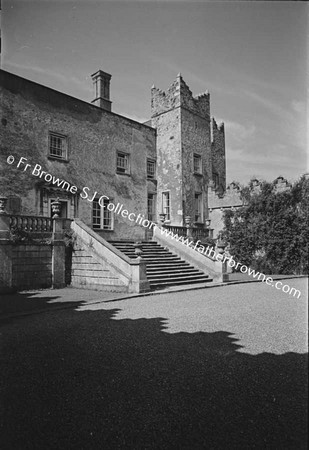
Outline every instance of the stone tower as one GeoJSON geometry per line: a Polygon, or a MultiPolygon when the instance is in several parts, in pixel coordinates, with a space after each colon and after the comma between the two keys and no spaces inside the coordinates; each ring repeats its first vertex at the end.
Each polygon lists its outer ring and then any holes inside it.
{"type": "Polygon", "coordinates": [[[208,92],[194,96],[180,74],[165,93],[153,86],[151,92],[151,119],[152,125],[157,131],[157,190],[158,194],[157,205],[158,213],[164,212],[168,214],[167,218],[172,225],[184,225],[184,219],[187,215],[191,217],[191,221],[202,227],[208,215],[208,204],[207,200],[208,184],[212,181],[212,185],[221,183],[225,190],[225,162],[222,164],[222,154],[225,161],[224,135],[224,127],[213,129],[215,121],[211,121],[210,112],[210,97],[208,92]]]}

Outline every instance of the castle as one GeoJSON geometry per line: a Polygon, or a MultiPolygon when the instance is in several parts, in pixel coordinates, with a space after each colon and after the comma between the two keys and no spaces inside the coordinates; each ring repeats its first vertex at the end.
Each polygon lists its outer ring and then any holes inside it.
{"type": "Polygon", "coordinates": [[[112,112],[110,93],[111,75],[100,70],[93,74],[94,98],[90,104],[2,70],[0,74],[1,96],[1,134],[0,193],[9,199],[7,213],[43,216],[51,216],[51,203],[58,197],[61,204],[60,217],[78,217],[98,232],[102,237],[110,239],[145,239],[145,228],[108,209],[109,202],[124,204],[128,211],[152,221],[158,221],[159,214],[164,214],[165,224],[173,226],[184,226],[186,216],[193,226],[206,230],[210,218],[209,207],[214,208],[226,190],[225,141],[223,124],[217,125],[210,112],[210,96],[208,92],[194,96],[180,74],[165,93],[153,86],[151,90],[151,119],[143,124],[112,112]],[[62,188],[45,176],[33,176],[32,172],[17,164],[21,157],[33,168],[37,164],[43,171],[76,187],[74,192],[62,188]],[[10,155],[14,156],[16,164],[9,165],[6,158],[10,155]]]}
{"type": "MultiPolygon", "coordinates": [[[[141,123],[112,112],[110,93],[111,75],[100,70],[93,74],[94,100],[88,103],[2,70],[0,74],[1,116],[0,139],[0,292],[20,289],[73,286],[125,292],[143,292],[168,286],[226,281],[228,277],[226,266],[220,259],[220,245],[216,258],[196,251],[196,246],[218,236],[223,227],[222,218],[224,209],[243,206],[239,186],[235,183],[226,186],[225,147],[224,124],[218,125],[210,114],[210,98],[208,92],[195,97],[179,74],[166,92],[153,87],[151,91],[151,119],[146,123],[141,123]],[[65,238],[66,232],[75,239],[71,256],[65,250],[65,238]],[[187,238],[189,246],[169,237],[171,232],[187,238]]],[[[273,187],[279,192],[289,188],[287,181],[280,176],[273,187]]],[[[252,180],[252,194],[259,190],[259,180],[252,180]]]]}

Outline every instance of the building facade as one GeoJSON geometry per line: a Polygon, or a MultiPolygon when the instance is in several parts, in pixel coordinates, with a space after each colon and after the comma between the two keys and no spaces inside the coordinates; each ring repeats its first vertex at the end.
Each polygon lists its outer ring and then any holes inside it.
{"type": "Polygon", "coordinates": [[[1,70],[0,74],[1,102],[0,194],[9,198],[7,211],[12,214],[51,216],[51,203],[58,197],[61,203],[60,216],[69,218],[78,217],[107,239],[144,239],[148,237],[143,220],[157,222],[159,213],[164,213],[167,224],[183,226],[187,215],[196,226],[203,228],[208,217],[208,191],[210,185],[218,193],[224,193],[226,183],[224,125],[218,126],[210,114],[210,95],[206,93],[195,97],[179,74],[166,93],[154,87],[151,91],[151,119],[145,125],[112,112],[112,103],[110,99],[110,85],[111,75],[100,70],[92,75],[94,90],[94,100],[88,103],[1,70]],[[119,205],[118,212],[112,208],[110,204],[119,205]],[[9,156],[13,156],[14,162],[8,162],[9,156]],[[119,214],[119,208],[128,213],[119,214]]]}

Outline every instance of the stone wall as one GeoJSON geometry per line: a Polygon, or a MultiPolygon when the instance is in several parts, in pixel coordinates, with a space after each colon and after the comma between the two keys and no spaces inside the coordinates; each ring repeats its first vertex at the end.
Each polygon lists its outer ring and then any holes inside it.
{"type": "Polygon", "coordinates": [[[97,260],[91,251],[85,246],[81,240],[77,239],[72,257],[72,271],[71,284],[73,287],[104,290],[122,292],[127,292],[128,289],[124,282],[120,280],[116,271],[112,271],[111,268],[105,260],[97,258],[97,260]]]}
{"type": "Polygon", "coordinates": [[[223,210],[233,208],[238,208],[243,206],[243,201],[240,195],[240,188],[234,183],[230,183],[227,187],[226,191],[222,194],[220,190],[216,190],[214,186],[210,186],[208,190],[208,197],[209,217],[211,221],[210,229],[213,229],[213,237],[216,238],[219,232],[223,229],[224,225],[223,220],[223,210]]]}
{"type": "MultiPolygon", "coordinates": [[[[211,227],[214,231],[212,232],[215,239],[224,226],[223,219],[223,211],[226,209],[239,208],[244,205],[244,201],[241,197],[240,192],[240,188],[236,183],[232,182],[227,187],[226,191],[223,194],[221,189],[215,187],[212,182],[208,190],[208,195],[209,217],[211,220],[211,227]]],[[[284,192],[291,189],[291,185],[284,177],[280,176],[273,181],[273,191],[277,194],[284,192]]],[[[257,179],[251,179],[249,185],[250,191],[250,195],[259,194],[261,191],[261,181],[257,179]]]]}
{"type": "Polygon", "coordinates": [[[189,215],[194,222],[195,208],[195,193],[201,193],[203,201],[203,223],[207,215],[207,186],[211,176],[211,141],[209,116],[202,117],[185,109],[181,109],[181,130],[182,152],[183,193],[184,209],[184,216],[189,215]],[[194,154],[201,156],[202,162],[202,171],[201,175],[194,173],[194,154]]]}
{"type": "MultiPolygon", "coordinates": [[[[91,225],[92,219],[92,205],[90,200],[95,193],[108,196],[113,203],[121,203],[130,212],[147,216],[147,183],[146,166],[147,156],[156,160],[155,130],[149,127],[69,96],[11,74],[1,70],[0,75],[1,94],[0,155],[0,191],[2,195],[16,196],[21,199],[20,214],[39,215],[48,213],[46,202],[41,192],[50,190],[50,185],[31,173],[35,165],[39,164],[44,171],[77,187],[79,191],[74,195],[69,194],[61,188],[53,194],[69,202],[71,215],[79,216],[86,224],[91,225]],[[68,161],[54,159],[48,156],[49,132],[55,132],[68,137],[68,161]],[[116,154],[118,150],[130,155],[130,175],[116,173],[116,154]],[[31,167],[23,171],[24,166],[17,169],[16,165],[20,157],[26,158],[31,167]],[[88,199],[83,199],[79,196],[84,187],[89,187],[88,199]],[[15,156],[15,163],[9,166],[6,161],[8,155],[15,156]]],[[[145,229],[116,214],[114,220],[114,231],[104,231],[105,238],[144,238],[145,229]]],[[[157,189],[154,183],[152,190],[157,189]]]]}
{"type": "Polygon", "coordinates": [[[181,151],[181,138],[180,111],[178,108],[152,118],[152,126],[156,128],[157,132],[157,190],[158,194],[157,201],[157,212],[162,213],[162,192],[167,191],[170,193],[171,207],[171,223],[176,224],[182,224],[182,174],[181,151]]]}
{"type": "Polygon", "coordinates": [[[216,173],[219,177],[219,181],[216,187],[222,193],[226,190],[226,169],[225,146],[225,139],[224,124],[222,123],[218,126],[214,118],[212,120],[212,143],[211,147],[212,163],[212,173],[216,173]]]}
{"type": "Polygon", "coordinates": [[[19,290],[22,289],[27,289],[48,288],[52,286],[52,248],[50,245],[34,244],[16,244],[12,246],[12,283],[14,287],[19,290]]]}
{"type": "Polygon", "coordinates": [[[0,293],[4,293],[14,291],[26,289],[48,288],[50,287],[61,288],[65,286],[65,269],[66,261],[64,233],[70,225],[71,220],[58,218],[52,221],[52,231],[39,231],[31,229],[37,217],[19,216],[17,230],[13,223],[14,217],[7,215],[5,211],[1,210],[0,215],[0,293]]]}

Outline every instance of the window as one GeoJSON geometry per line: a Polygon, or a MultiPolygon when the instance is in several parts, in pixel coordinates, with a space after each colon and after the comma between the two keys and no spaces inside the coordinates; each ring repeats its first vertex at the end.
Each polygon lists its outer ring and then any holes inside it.
{"type": "Polygon", "coordinates": [[[212,174],[213,181],[216,188],[219,187],[219,177],[218,173],[214,172],[212,174]]]}
{"type": "Polygon", "coordinates": [[[49,156],[60,159],[67,159],[68,156],[67,153],[68,148],[67,137],[59,134],[54,133],[50,133],[49,136],[49,156]]]}
{"type": "Polygon", "coordinates": [[[153,222],[156,218],[155,197],[156,199],[155,194],[148,194],[148,201],[147,205],[148,213],[148,220],[153,222]]]}
{"type": "Polygon", "coordinates": [[[155,161],[147,159],[147,177],[153,179],[155,178],[155,161]]]}
{"type": "Polygon", "coordinates": [[[165,215],[165,220],[170,221],[170,193],[168,192],[163,192],[162,195],[162,208],[163,212],[166,216],[165,215]]]}
{"type": "Polygon", "coordinates": [[[202,174],[202,162],[201,155],[194,154],[194,173],[198,174],[202,174]]]}
{"type": "Polygon", "coordinates": [[[124,153],[118,152],[117,153],[117,165],[116,169],[117,173],[120,173],[129,174],[129,155],[124,153]]]}
{"type": "Polygon", "coordinates": [[[107,209],[108,205],[111,202],[105,198],[102,207],[102,199],[99,205],[99,199],[94,199],[92,203],[93,207],[92,214],[92,223],[93,229],[113,230],[113,213],[107,209]]]}
{"type": "Polygon", "coordinates": [[[200,193],[195,193],[195,222],[202,222],[203,218],[202,217],[202,194],[200,193]]]}

